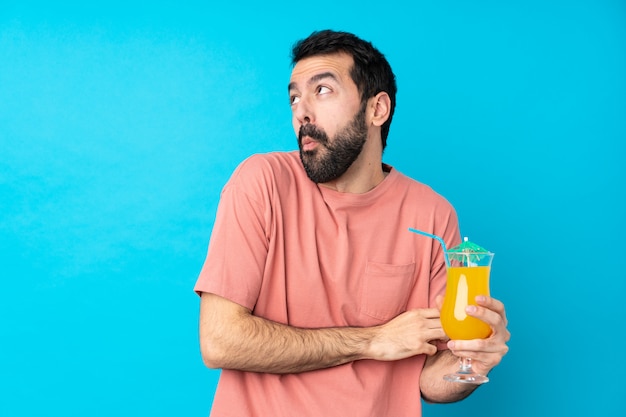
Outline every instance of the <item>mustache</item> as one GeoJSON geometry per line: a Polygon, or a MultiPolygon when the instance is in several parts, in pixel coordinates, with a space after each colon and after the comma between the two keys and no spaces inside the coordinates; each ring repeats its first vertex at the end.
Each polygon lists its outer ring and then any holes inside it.
{"type": "Polygon", "coordinates": [[[298,138],[300,143],[302,143],[302,137],[307,136],[325,146],[328,142],[328,137],[324,131],[316,126],[308,123],[301,126],[299,130],[298,138]]]}

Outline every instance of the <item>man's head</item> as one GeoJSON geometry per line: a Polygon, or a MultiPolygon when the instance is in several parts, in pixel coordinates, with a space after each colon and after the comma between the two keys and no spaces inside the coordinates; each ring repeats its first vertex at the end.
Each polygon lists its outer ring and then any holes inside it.
{"type": "Polygon", "coordinates": [[[344,53],[352,57],[354,63],[349,74],[356,85],[360,94],[362,103],[364,103],[370,98],[381,92],[386,92],[390,99],[389,117],[381,128],[382,149],[385,148],[390,126],[395,109],[397,88],[394,74],[388,62],[382,53],[375,48],[371,43],[363,40],[350,33],[326,30],[313,33],[308,37],[296,43],[292,50],[292,64],[296,65],[301,60],[315,56],[344,53]]]}
{"type": "Polygon", "coordinates": [[[301,159],[309,178],[317,183],[329,183],[360,172],[367,176],[372,175],[362,171],[363,166],[374,167],[379,161],[385,146],[395,99],[395,80],[387,61],[371,44],[345,32],[324,31],[315,33],[295,45],[293,49],[293,68],[289,85],[289,92],[292,111],[292,122],[298,138],[301,159]],[[348,170],[351,174],[345,177],[348,170]]]}

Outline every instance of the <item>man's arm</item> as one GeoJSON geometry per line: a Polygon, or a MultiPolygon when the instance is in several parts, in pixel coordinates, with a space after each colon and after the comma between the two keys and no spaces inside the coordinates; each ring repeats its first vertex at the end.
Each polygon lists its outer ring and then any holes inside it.
{"type": "Polygon", "coordinates": [[[361,359],[396,360],[420,354],[434,355],[437,349],[430,341],[446,338],[441,328],[438,309],[414,310],[404,313],[384,325],[365,328],[349,327],[314,329],[298,328],[278,323],[252,315],[250,310],[224,298],[208,293],[203,293],[201,298],[200,315],[200,341],[203,360],[208,367],[272,373],[295,373],[331,367],[361,359]]]}

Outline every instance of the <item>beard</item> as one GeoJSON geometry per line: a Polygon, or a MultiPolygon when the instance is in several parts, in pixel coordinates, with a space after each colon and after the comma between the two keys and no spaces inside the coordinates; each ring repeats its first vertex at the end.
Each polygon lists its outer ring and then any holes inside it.
{"type": "Polygon", "coordinates": [[[342,176],[359,156],[367,139],[367,126],[365,120],[365,106],[362,106],[349,124],[343,128],[330,141],[324,130],[310,124],[301,125],[298,138],[300,157],[307,175],[314,183],[325,183],[336,179],[342,176]],[[318,142],[316,149],[304,151],[302,147],[302,139],[305,135],[318,142]]]}

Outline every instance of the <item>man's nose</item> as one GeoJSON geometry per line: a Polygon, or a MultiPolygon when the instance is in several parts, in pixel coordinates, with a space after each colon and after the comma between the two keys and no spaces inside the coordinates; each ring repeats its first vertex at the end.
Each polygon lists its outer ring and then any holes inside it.
{"type": "Polygon", "coordinates": [[[307,99],[306,100],[303,96],[298,103],[296,108],[294,111],[294,116],[301,126],[302,125],[310,123],[314,123],[314,115],[312,107],[307,99]]]}

